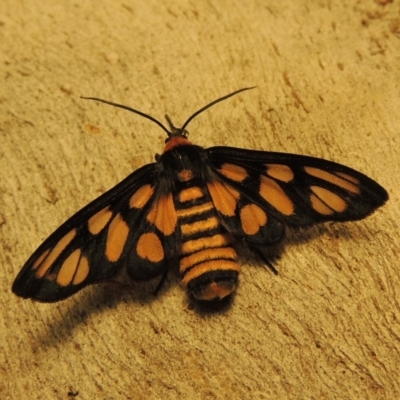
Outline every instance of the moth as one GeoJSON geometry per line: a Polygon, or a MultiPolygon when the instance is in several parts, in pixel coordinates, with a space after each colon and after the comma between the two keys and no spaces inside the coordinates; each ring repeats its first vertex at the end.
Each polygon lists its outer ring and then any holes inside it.
{"type": "Polygon", "coordinates": [[[344,221],[359,220],[367,216],[387,201],[388,195],[385,189],[373,180],[358,171],[334,162],[307,156],[218,146],[205,149],[190,142],[186,128],[195,117],[215,104],[250,88],[243,88],[213,101],[191,115],[181,128],[175,128],[168,117],[169,129],[153,117],[130,107],[93,97],[86,98],[131,111],[153,121],[168,134],[163,153],[155,156],[155,162],[143,166],[67,220],[38,247],[19,272],[12,287],[13,292],[19,296],[45,302],[54,302],[67,298],[88,285],[112,278],[123,268],[136,280],[149,279],[167,272],[171,264],[178,264],[183,286],[198,300],[218,300],[230,295],[237,288],[239,269],[234,243],[238,239],[244,240],[250,247],[272,245],[280,241],[284,234],[285,226],[303,226],[326,221],[344,221]]]}

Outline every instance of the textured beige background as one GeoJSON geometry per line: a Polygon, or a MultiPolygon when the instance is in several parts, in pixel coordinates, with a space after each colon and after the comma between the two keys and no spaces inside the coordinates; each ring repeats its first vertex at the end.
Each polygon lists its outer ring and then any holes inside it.
{"type": "Polygon", "coordinates": [[[0,5],[0,133],[1,137],[0,182],[0,399],[67,399],[78,392],[78,399],[400,399],[400,281],[399,277],[400,17],[399,0],[331,1],[316,0],[278,1],[111,1],[1,0],[0,5]],[[97,96],[130,105],[161,119],[167,111],[179,125],[195,110],[219,96],[251,84],[258,88],[222,103],[190,123],[191,140],[203,146],[223,145],[306,154],[332,159],[365,172],[387,188],[391,197],[388,204],[363,222],[344,224],[329,224],[290,234],[284,252],[275,264],[281,273],[276,277],[248,252],[241,260],[243,268],[240,286],[231,308],[212,315],[194,308],[172,274],[157,299],[139,286],[130,293],[102,285],[87,289],[62,303],[46,305],[22,300],[10,293],[11,284],[20,267],[40,242],[70,215],[160,152],[164,141],[163,130],[136,115],[80,99],[80,95],[97,96]]]}

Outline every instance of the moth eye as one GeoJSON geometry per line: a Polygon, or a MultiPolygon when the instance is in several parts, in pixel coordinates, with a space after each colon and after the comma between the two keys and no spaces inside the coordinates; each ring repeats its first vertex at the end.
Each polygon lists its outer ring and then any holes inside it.
{"type": "Polygon", "coordinates": [[[79,248],[69,255],[63,263],[57,276],[57,283],[61,286],[66,286],[72,284],[76,285],[84,281],[88,275],[89,271],[89,265],[88,260],[84,255],[83,257],[79,248]]]}
{"type": "Polygon", "coordinates": [[[294,204],[277,182],[265,176],[261,176],[260,183],[260,188],[259,192],[261,196],[276,209],[285,215],[293,215],[295,210],[294,204]]]}
{"type": "Polygon", "coordinates": [[[162,261],[164,258],[164,251],[163,246],[158,236],[154,233],[145,233],[140,236],[136,246],[136,251],[139,256],[143,259],[148,259],[149,261],[154,263],[162,261]]]}
{"type": "Polygon", "coordinates": [[[356,185],[360,182],[355,178],[351,177],[347,174],[341,174],[338,177],[337,175],[318,168],[312,167],[304,167],[305,171],[310,175],[321,179],[331,183],[344,189],[355,194],[360,194],[360,188],[356,185]]]}
{"type": "Polygon", "coordinates": [[[287,183],[293,180],[294,178],[294,174],[292,170],[289,166],[285,165],[277,164],[266,164],[266,173],[271,177],[281,181],[287,183]]]}
{"type": "Polygon", "coordinates": [[[267,216],[265,212],[261,208],[254,204],[249,204],[245,206],[240,210],[240,217],[243,231],[248,235],[253,235],[257,233],[260,229],[260,227],[264,226],[267,222],[267,216]]]}
{"type": "Polygon", "coordinates": [[[220,167],[219,171],[228,178],[238,182],[243,182],[248,176],[246,169],[237,165],[232,164],[228,163],[225,163],[220,167]]]}
{"type": "Polygon", "coordinates": [[[77,230],[73,229],[66,234],[56,245],[52,250],[48,251],[48,250],[43,253],[35,263],[33,266],[34,269],[37,268],[36,272],[36,276],[39,278],[45,277],[44,276],[53,265],[62,252],[68,245],[73,239],[76,235],[76,231],[77,230]],[[45,260],[41,263],[37,262],[40,261],[45,260]]]}
{"type": "Polygon", "coordinates": [[[116,214],[109,226],[107,234],[106,247],[105,254],[107,258],[110,262],[117,262],[121,255],[126,241],[129,233],[129,227],[126,223],[122,218],[120,214],[116,214]]]}
{"type": "Polygon", "coordinates": [[[310,197],[312,208],[319,213],[325,215],[329,215],[335,212],[343,212],[347,207],[347,203],[341,197],[330,191],[324,188],[317,186],[311,186],[310,188],[313,193],[310,197]]]}
{"type": "Polygon", "coordinates": [[[150,199],[154,192],[154,188],[149,184],[147,184],[142,186],[130,197],[129,204],[130,208],[132,208],[141,209],[150,199]]]}
{"type": "Polygon", "coordinates": [[[90,232],[94,235],[96,235],[102,231],[105,227],[111,218],[112,217],[112,213],[109,209],[109,207],[105,207],[105,208],[101,210],[90,218],[88,221],[88,228],[90,232]]]}

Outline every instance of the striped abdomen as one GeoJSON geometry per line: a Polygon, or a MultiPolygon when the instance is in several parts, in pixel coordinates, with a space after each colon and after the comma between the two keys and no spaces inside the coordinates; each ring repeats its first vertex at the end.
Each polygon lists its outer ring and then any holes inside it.
{"type": "Polygon", "coordinates": [[[231,244],[231,237],[222,227],[206,188],[198,186],[192,181],[188,181],[183,189],[176,192],[175,203],[182,239],[180,251],[180,270],[183,285],[189,289],[196,299],[204,300],[222,299],[234,291],[237,285],[239,267],[236,261],[237,255],[231,244]]]}

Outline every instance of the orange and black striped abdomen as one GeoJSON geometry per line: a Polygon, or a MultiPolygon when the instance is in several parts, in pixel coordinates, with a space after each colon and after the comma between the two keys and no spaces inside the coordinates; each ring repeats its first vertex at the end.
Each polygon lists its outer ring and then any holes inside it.
{"type": "Polygon", "coordinates": [[[236,289],[239,267],[236,261],[237,255],[231,244],[232,239],[222,226],[205,185],[199,185],[193,180],[189,180],[180,184],[175,196],[175,205],[181,233],[180,264],[180,272],[182,276],[182,282],[197,299],[204,300],[222,299],[232,293],[236,289]]]}

